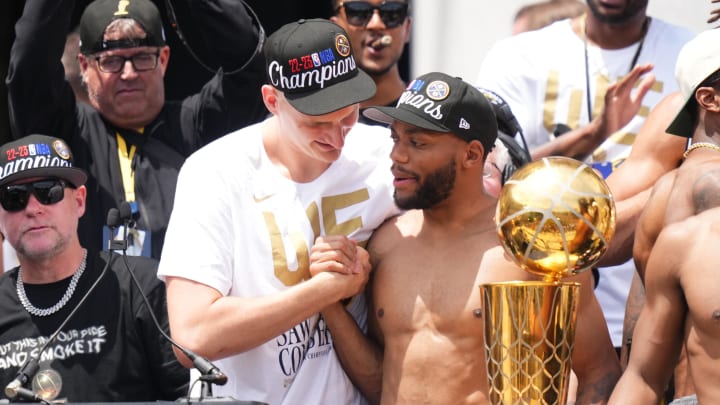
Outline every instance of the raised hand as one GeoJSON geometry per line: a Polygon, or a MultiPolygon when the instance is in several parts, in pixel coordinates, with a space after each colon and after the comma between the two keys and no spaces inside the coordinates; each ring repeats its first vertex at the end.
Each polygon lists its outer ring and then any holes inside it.
{"type": "Polygon", "coordinates": [[[608,136],[619,130],[630,122],[630,120],[639,112],[644,97],[655,82],[655,76],[649,72],[654,68],[652,64],[637,65],[625,76],[617,81],[609,85],[605,97],[605,103],[602,112],[596,118],[600,134],[601,133],[608,136]]]}

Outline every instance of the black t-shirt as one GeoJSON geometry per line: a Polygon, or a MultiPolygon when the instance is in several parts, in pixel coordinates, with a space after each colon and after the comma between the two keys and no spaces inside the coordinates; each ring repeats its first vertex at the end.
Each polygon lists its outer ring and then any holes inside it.
{"type": "MultiPolygon", "coordinates": [[[[112,265],[56,338],[40,353],[40,370],[51,368],[58,372],[63,380],[59,399],[64,398],[71,402],[100,402],[173,400],[187,395],[189,373],[175,358],[170,344],[156,328],[137,288],[133,283],[121,256],[113,253],[112,265]]],[[[107,252],[100,257],[88,257],[88,264],[71,299],[60,311],[45,317],[32,316],[21,305],[16,290],[17,268],[5,273],[0,279],[0,386],[4,386],[14,379],[20,367],[29,355],[38,356],[39,349],[56,330],[99,277],[106,263],[107,252]]],[[[129,264],[153,308],[154,313],[164,330],[168,330],[165,287],[156,277],[157,262],[150,258],[128,257],[129,264]]],[[[49,285],[25,285],[26,294],[33,305],[42,308],[50,307],[59,300],[69,284],[69,278],[49,285]]]]}

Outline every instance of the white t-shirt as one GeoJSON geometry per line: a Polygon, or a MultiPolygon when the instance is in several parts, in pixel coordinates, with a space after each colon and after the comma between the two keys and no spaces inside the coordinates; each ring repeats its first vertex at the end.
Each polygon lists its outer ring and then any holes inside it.
{"type": "MultiPolygon", "coordinates": [[[[564,124],[573,129],[589,123],[584,40],[573,32],[569,20],[562,20],[540,30],[527,32],[498,41],[486,56],[480,69],[478,85],[494,91],[506,100],[519,122],[530,148],[536,148],[552,139],[554,124],[564,124]]],[[[606,139],[587,160],[606,177],[627,157],[637,134],[651,109],[664,97],[677,89],[674,72],[677,56],[682,46],[695,35],[690,31],[653,18],[650,23],[636,64],[653,63],[656,82],[644,97],[640,111],[626,126],[606,139]]],[[[640,43],[636,43],[625,48],[614,50],[606,50],[587,44],[590,81],[590,104],[594,117],[600,112],[607,86],[628,73],[640,43]]],[[[634,270],[632,260],[622,265],[600,269],[600,279],[596,292],[606,318],[614,346],[620,346],[626,299],[634,270]]]]}
{"type": "MultiPolygon", "coordinates": [[[[308,260],[309,251],[317,235],[344,234],[358,241],[368,241],[372,231],[387,218],[398,213],[392,197],[393,192],[390,154],[392,143],[388,129],[357,124],[347,136],[341,156],[318,178],[308,183],[296,183],[283,176],[268,158],[262,143],[260,123],[237,131],[217,140],[195,153],[188,159],[180,172],[175,200],[159,268],[159,277],[178,276],[205,284],[228,296],[255,297],[271,294],[289,288],[309,278],[308,260]]],[[[279,336],[249,351],[214,362],[228,377],[228,384],[214,388],[215,395],[265,402],[272,405],[287,404],[358,404],[364,401],[343,370],[333,348],[331,335],[322,317],[316,314],[279,336]]],[[[361,327],[365,328],[367,305],[360,294],[352,300],[348,309],[361,327]]]]}

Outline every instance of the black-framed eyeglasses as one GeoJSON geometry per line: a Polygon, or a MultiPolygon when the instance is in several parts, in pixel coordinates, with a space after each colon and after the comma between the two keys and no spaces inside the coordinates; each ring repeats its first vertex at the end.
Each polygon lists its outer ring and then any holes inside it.
{"type": "Polygon", "coordinates": [[[138,53],[128,57],[117,55],[103,55],[95,57],[98,67],[102,72],[109,73],[117,73],[123,70],[126,61],[130,61],[135,71],[139,72],[152,70],[157,67],[160,50],[153,53],[146,52],[138,53]]]}
{"type": "Polygon", "coordinates": [[[375,10],[378,10],[381,19],[387,28],[394,28],[402,24],[408,16],[408,3],[402,2],[384,2],[378,6],[376,6],[366,1],[348,1],[341,2],[336,11],[339,11],[340,8],[344,8],[347,20],[350,25],[359,26],[364,26],[369,22],[373,15],[375,10]]]}
{"type": "Polygon", "coordinates": [[[64,187],[76,188],[72,184],[60,179],[45,179],[21,184],[6,185],[0,188],[0,204],[7,212],[16,212],[25,209],[29,201],[30,194],[34,195],[39,202],[44,205],[48,205],[55,204],[64,199],[64,187]]]}

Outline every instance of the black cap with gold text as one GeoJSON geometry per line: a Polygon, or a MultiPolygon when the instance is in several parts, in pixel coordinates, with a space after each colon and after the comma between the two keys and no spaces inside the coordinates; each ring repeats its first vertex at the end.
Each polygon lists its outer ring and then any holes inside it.
{"type": "Polygon", "coordinates": [[[84,54],[92,54],[106,50],[120,48],[127,48],[145,46],[160,47],[165,45],[165,37],[160,14],[156,6],[150,0],[95,0],[86,7],[80,19],[80,51],[84,54]],[[112,21],[121,18],[128,18],[134,20],[141,25],[147,35],[143,38],[126,38],[118,40],[108,41],[104,40],[105,30],[112,21]]]}

